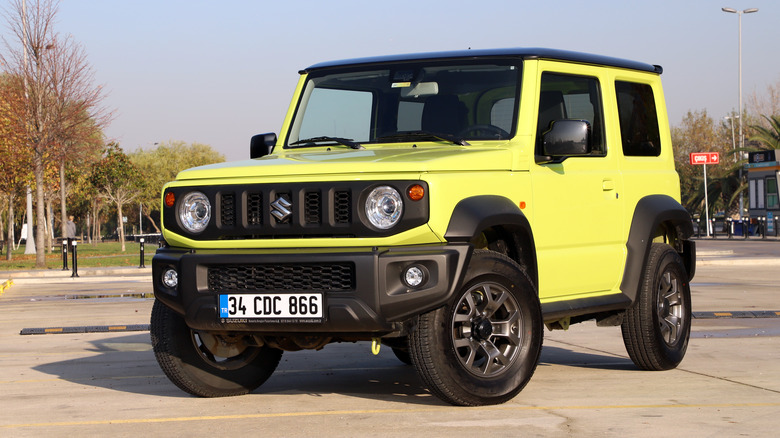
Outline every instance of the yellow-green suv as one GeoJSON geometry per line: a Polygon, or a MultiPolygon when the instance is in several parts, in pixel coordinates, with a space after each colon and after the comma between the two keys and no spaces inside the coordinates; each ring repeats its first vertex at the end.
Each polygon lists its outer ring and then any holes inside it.
{"type": "Polygon", "coordinates": [[[280,133],[252,137],[251,160],[185,170],[162,190],[164,244],[153,261],[155,301],[150,327],[156,358],[171,381],[190,394],[209,397],[244,394],[258,387],[273,373],[284,350],[319,349],[332,342],[372,341],[389,345],[400,359],[414,366],[431,392],[452,405],[498,404],[514,397],[529,382],[539,360],[545,323],[552,330],[594,318],[599,325],[620,326],[628,353],[639,369],[660,370],[676,367],[685,354],[691,326],[690,280],[696,267],[690,216],[679,202],[679,190],[658,66],[619,59],[549,49],[506,49],[417,54],[321,63],[304,69],[280,133]]]}

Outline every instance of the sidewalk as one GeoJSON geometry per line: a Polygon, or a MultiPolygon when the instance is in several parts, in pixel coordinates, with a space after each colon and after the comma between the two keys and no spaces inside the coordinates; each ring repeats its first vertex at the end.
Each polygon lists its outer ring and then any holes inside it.
{"type": "Polygon", "coordinates": [[[151,276],[152,270],[150,265],[144,268],[134,267],[91,267],[78,269],[78,277],[72,277],[72,270],[51,269],[37,270],[22,270],[0,271],[0,290],[6,289],[15,283],[28,283],[34,281],[42,282],[55,281],[91,281],[104,280],[107,278],[116,278],[145,276],[151,280],[151,276]]]}

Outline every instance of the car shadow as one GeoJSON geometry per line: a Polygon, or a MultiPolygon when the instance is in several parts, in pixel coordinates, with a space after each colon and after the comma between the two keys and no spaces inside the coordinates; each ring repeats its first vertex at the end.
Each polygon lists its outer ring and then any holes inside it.
{"type": "MultiPolygon", "coordinates": [[[[282,357],[279,367],[264,385],[252,392],[256,395],[305,395],[318,397],[335,394],[387,401],[442,406],[447,405],[428,392],[412,366],[403,363],[397,359],[390,348],[384,346],[378,355],[372,355],[370,343],[329,344],[320,351],[286,352],[282,357]]],[[[86,351],[96,353],[90,356],[42,364],[33,369],[73,383],[130,393],[167,397],[190,397],[168,380],[159,367],[153,353],[148,332],[130,335],[91,340],[86,351]]],[[[544,372],[545,367],[559,365],[589,368],[629,370],[636,369],[629,359],[603,354],[577,352],[555,346],[544,346],[536,373],[544,372]]]]}

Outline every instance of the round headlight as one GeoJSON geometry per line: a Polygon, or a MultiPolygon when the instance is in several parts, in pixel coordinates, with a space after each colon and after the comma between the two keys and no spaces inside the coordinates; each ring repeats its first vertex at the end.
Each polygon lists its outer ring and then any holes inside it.
{"type": "Polygon", "coordinates": [[[366,201],[365,208],[366,215],[369,221],[374,227],[385,230],[394,226],[400,221],[403,211],[403,201],[399,192],[391,186],[381,186],[372,190],[366,201]]]}
{"type": "Polygon", "coordinates": [[[165,286],[169,288],[176,288],[178,284],[178,275],[176,270],[171,268],[167,268],[163,273],[162,277],[162,281],[165,286]]]}
{"type": "Polygon", "coordinates": [[[192,233],[201,233],[207,226],[211,217],[211,205],[206,195],[200,192],[190,192],[181,199],[178,210],[178,213],[181,224],[186,230],[192,233]]]}

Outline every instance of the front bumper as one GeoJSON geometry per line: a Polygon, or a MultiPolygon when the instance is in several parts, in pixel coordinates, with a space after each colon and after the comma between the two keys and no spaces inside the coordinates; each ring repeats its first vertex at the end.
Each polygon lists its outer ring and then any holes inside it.
{"type": "Polygon", "coordinates": [[[182,315],[190,328],[206,331],[248,332],[270,334],[293,333],[326,333],[330,334],[387,333],[395,330],[398,322],[441,306],[451,298],[461,283],[472,248],[467,244],[339,250],[255,251],[196,251],[171,248],[159,248],[153,259],[153,286],[156,299],[182,315]],[[219,294],[256,293],[272,293],[322,292],[324,302],[324,318],[315,322],[295,321],[280,321],[232,320],[219,318],[219,294]],[[401,275],[405,268],[413,264],[424,267],[428,274],[426,283],[413,290],[403,283],[401,275]],[[162,283],[163,271],[173,268],[178,274],[178,287],[171,289],[162,283]],[[220,278],[230,274],[230,279],[220,278]]]}

